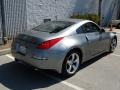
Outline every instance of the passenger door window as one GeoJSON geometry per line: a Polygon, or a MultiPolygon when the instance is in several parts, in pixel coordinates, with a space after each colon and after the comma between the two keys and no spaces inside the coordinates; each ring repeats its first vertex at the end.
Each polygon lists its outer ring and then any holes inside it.
{"type": "Polygon", "coordinates": [[[85,24],[81,27],[84,33],[89,33],[96,32],[100,32],[100,28],[95,24],[90,22],[90,23],[85,24]]]}
{"type": "Polygon", "coordinates": [[[80,27],[76,30],[77,34],[81,34],[84,33],[81,27],[80,27]]]}

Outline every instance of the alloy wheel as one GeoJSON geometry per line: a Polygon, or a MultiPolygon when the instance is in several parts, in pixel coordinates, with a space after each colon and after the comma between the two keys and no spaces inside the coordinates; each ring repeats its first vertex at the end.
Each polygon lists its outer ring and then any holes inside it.
{"type": "Polygon", "coordinates": [[[111,51],[113,52],[115,49],[117,45],[117,40],[115,39],[114,38],[111,42],[111,51]]]}
{"type": "Polygon", "coordinates": [[[79,66],[80,60],[78,59],[80,59],[78,54],[77,53],[73,53],[68,57],[66,65],[66,69],[67,73],[72,74],[74,74],[77,70],[79,66]]]}

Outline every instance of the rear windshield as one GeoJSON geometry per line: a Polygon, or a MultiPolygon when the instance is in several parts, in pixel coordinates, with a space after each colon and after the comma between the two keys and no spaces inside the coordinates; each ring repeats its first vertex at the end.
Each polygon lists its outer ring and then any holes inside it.
{"type": "Polygon", "coordinates": [[[57,33],[70,26],[74,24],[74,22],[58,21],[49,21],[51,22],[47,22],[36,27],[31,30],[46,32],[51,33],[57,33]]]}

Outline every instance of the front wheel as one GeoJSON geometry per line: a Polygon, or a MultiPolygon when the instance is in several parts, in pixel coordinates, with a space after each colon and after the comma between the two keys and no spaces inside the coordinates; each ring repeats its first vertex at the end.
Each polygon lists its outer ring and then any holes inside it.
{"type": "Polygon", "coordinates": [[[62,74],[65,76],[71,76],[75,74],[78,70],[81,62],[79,61],[81,61],[80,54],[78,51],[73,51],[69,52],[64,61],[62,70],[62,74]]]}
{"type": "Polygon", "coordinates": [[[109,52],[111,53],[114,52],[115,49],[117,45],[117,39],[113,38],[111,41],[110,48],[109,52]]]}

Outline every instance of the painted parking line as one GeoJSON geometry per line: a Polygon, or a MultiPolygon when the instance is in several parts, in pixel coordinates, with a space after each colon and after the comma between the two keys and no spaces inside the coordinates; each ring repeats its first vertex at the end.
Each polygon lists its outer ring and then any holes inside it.
{"type": "MultiPolygon", "coordinates": [[[[50,78],[55,80],[69,87],[74,89],[75,90],[86,90],[80,87],[70,83],[62,80],[58,78],[44,72],[40,72],[50,78]]],[[[4,55],[6,56],[14,61],[14,56],[13,58],[10,54],[6,54],[8,55],[4,55]]]]}
{"type": "Polygon", "coordinates": [[[120,55],[116,54],[110,54],[114,56],[120,57],[120,55]]]}
{"type": "Polygon", "coordinates": [[[44,72],[42,72],[42,73],[50,78],[60,82],[61,83],[72,88],[76,90],[86,90],[75,85],[65,81],[62,81],[62,80],[58,78],[48,74],[44,72]]]}
{"type": "Polygon", "coordinates": [[[116,32],[119,34],[120,34],[120,32],[116,32]]]}
{"type": "Polygon", "coordinates": [[[6,56],[13,60],[14,62],[14,57],[9,54],[6,54],[8,55],[4,55],[6,56]]]}

